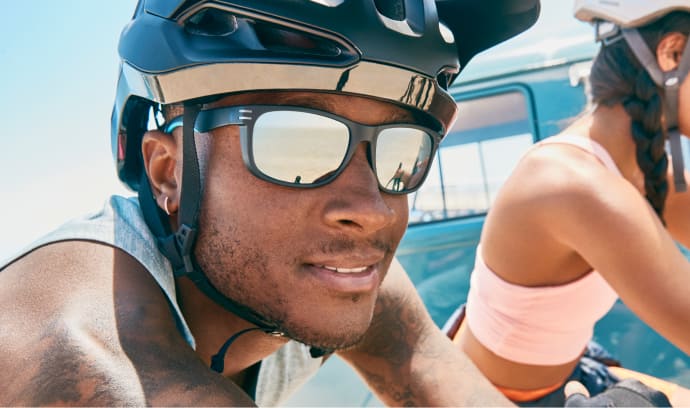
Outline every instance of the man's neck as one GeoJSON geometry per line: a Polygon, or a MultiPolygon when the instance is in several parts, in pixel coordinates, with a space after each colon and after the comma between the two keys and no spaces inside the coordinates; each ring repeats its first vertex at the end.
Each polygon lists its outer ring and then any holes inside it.
{"type": "Polygon", "coordinates": [[[260,363],[257,363],[241,371],[235,375],[228,377],[232,381],[246,392],[252,399],[256,400],[256,387],[258,379],[258,374],[260,366],[260,363]]]}

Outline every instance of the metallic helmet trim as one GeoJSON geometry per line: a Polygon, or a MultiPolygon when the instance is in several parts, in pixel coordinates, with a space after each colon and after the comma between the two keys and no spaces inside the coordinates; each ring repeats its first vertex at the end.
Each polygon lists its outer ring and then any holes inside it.
{"type": "MultiPolygon", "coordinates": [[[[353,67],[346,68],[276,64],[238,63],[201,65],[167,73],[157,74],[140,72],[128,64],[123,62],[120,81],[128,87],[131,96],[137,96],[161,104],[177,103],[213,95],[253,91],[276,90],[304,90],[328,92],[338,92],[378,97],[428,112],[440,121],[444,129],[448,128],[455,116],[455,103],[448,93],[438,86],[435,80],[401,68],[368,62],[363,62],[353,67]],[[381,81],[380,77],[385,77],[386,81],[381,81]]],[[[123,107],[127,100],[118,101],[118,106],[123,107]]]]}

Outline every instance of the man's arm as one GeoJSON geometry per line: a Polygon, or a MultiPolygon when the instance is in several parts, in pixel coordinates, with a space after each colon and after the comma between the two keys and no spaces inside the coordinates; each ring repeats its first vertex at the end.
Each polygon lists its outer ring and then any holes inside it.
{"type": "Polygon", "coordinates": [[[338,353],[347,361],[355,367],[376,394],[385,404],[395,406],[456,406],[463,405],[486,406],[505,406],[514,405],[489,383],[464,353],[449,340],[433,322],[415,288],[400,264],[394,261],[382,286],[380,296],[376,306],[373,322],[364,339],[356,348],[338,353]]]}
{"type": "Polygon", "coordinates": [[[50,245],[35,251],[0,272],[0,344],[4,345],[0,357],[0,383],[4,384],[0,397],[0,405],[44,406],[49,405],[129,406],[158,405],[225,405],[230,406],[253,405],[251,399],[235,384],[207,368],[179,334],[163,293],[151,276],[141,265],[125,253],[103,245],[75,241],[50,245]]]}

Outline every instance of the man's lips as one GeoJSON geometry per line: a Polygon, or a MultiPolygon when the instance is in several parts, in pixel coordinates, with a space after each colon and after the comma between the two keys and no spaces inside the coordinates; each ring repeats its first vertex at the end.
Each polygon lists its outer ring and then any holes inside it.
{"type": "Polygon", "coordinates": [[[350,268],[340,267],[325,265],[316,265],[314,266],[320,267],[334,271],[338,273],[342,273],[346,274],[353,273],[357,273],[365,271],[371,265],[367,266],[355,267],[350,268]]]}
{"type": "Polygon", "coordinates": [[[346,294],[359,294],[374,291],[379,285],[382,278],[380,270],[380,261],[366,266],[354,266],[349,265],[345,266],[335,266],[331,264],[306,264],[306,269],[312,277],[316,278],[318,285],[332,292],[338,292],[346,294]]]}

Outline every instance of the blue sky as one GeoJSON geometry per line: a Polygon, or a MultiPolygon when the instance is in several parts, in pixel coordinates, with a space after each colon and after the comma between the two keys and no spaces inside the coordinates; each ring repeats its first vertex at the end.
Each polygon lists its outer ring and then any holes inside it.
{"type": "MultiPolygon", "coordinates": [[[[130,18],[137,0],[28,0],[8,2],[3,9],[3,22],[0,26],[0,62],[2,66],[0,82],[0,192],[2,199],[0,210],[0,260],[10,256],[32,240],[68,219],[99,208],[111,192],[128,193],[120,184],[115,174],[110,148],[110,117],[114,95],[118,62],[116,47],[120,31],[130,18]]],[[[549,33],[553,28],[566,28],[581,24],[570,17],[571,3],[560,0],[542,0],[543,10],[539,29],[549,33]]]]}
{"type": "Polygon", "coordinates": [[[113,101],[118,61],[116,46],[120,31],[132,15],[137,0],[109,0],[105,1],[83,0],[36,0],[7,2],[3,8],[3,22],[0,26],[0,61],[2,68],[0,79],[0,193],[2,197],[0,216],[0,259],[5,258],[44,232],[53,228],[66,219],[99,207],[109,191],[125,191],[117,182],[110,152],[109,119],[113,101]]]}

